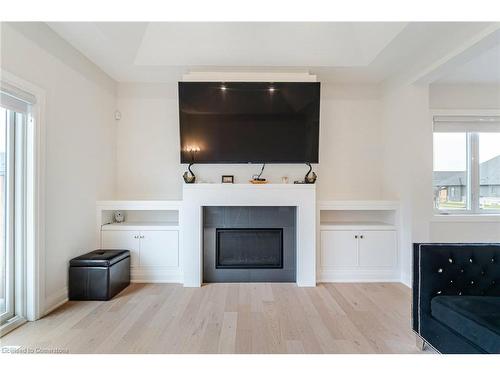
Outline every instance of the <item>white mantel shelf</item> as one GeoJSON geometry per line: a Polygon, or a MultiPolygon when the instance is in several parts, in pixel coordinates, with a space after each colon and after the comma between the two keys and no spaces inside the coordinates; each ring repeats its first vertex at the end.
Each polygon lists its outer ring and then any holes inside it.
{"type": "Polygon", "coordinates": [[[296,200],[294,194],[301,192],[316,192],[316,185],[312,184],[275,184],[271,183],[265,184],[256,184],[246,183],[238,184],[204,183],[197,184],[185,184],[183,188],[183,199],[184,207],[195,195],[212,193],[213,195],[210,200],[205,202],[203,205],[212,206],[236,205],[233,199],[227,199],[231,197],[235,198],[239,194],[245,194],[239,201],[238,205],[243,206],[273,206],[296,206],[296,200]],[[279,203],[272,204],[274,201],[279,203]]]}
{"type": "Polygon", "coordinates": [[[197,189],[204,190],[208,188],[221,189],[246,189],[250,188],[257,189],[304,189],[315,190],[316,186],[315,184],[301,184],[287,183],[289,184],[281,183],[267,183],[263,184],[241,183],[196,183],[194,184],[187,184],[183,185],[184,190],[191,189],[197,189]]]}
{"type": "Polygon", "coordinates": [[[182,229],[183,245],[183,256],[184,286],[191,287],[197,287],[201,286],[203,279],[202,271],[203,267],[203,207],[208,206],[292,206],[296,207],[296,220],[297,266],[296,281],[298,286],[311,287],[316,285],[316,186],[312,184],[187,184],[183,185],[183,205],[180,225],[182,229]]]}

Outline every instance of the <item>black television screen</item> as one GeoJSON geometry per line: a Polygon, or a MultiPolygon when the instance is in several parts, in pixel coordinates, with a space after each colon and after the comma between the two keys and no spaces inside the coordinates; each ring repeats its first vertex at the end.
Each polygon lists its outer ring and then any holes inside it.
{"type": "Polygon", "coordinates": [[[318,163],[320,96],[320,82],[285,82],[275,83],[253,82],[179,82],[179,99],[181,163],[318,163]]]}

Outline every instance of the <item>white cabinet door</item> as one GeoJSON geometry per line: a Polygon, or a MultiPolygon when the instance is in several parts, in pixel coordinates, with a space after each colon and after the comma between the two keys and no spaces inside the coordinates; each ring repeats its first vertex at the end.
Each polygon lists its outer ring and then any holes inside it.
{"type": "Polygon", "coordinates": [[[141,239],[140,262],[140,266],[153,266],[178,267],[179,263],[178,231],[170,231],[166,230],[164,231],[143,231],[140,235],[141,239]]]}
{"type": "Polygon", "coordinates": [[[359,233],[359,265],[362,266],[387,267],[392,267],[396,266],[397,262],[396,231],[364,231],[359,233]]]}
{"type": "Polygon", "coordinates": [[[356,266],[358,261],[357,246],[358,241],[356,237],[358,233],[353,231],[348,231],[326,230],[321,232],[321,255],[320,253],[321,258],[320,262],[322,267],[343,267],[356,266]]]}
{"type": "Polygon", "coordinates": [[[101,249],[119,249],[130,250],[131,254],[131,266],[139,266],[139,257],[140,245],[139,232],[135,231],[101,231],[101,249]]]}

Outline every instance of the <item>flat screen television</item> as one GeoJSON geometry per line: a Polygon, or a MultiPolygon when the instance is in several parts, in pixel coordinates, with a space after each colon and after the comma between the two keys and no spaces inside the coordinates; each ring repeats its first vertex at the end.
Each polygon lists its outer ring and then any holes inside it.
{"type": "Polygon", "coordinates": [[[277,83],[261,82],[179,82],[179,100],[181,163],[318,163],[320,104],[320,82],[281,82],[277,83]]]}

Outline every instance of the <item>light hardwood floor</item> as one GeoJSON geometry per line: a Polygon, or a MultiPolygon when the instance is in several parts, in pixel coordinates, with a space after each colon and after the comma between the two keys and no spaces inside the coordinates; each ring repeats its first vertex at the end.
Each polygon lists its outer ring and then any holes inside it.
{"type": "Polygon", "coordinates": [[[322,284],[315,288],[299,288],[292,284],[277,284],[269,283],[243,284],[211,284],[198,288],[186,288],[173,284],[133,284],[109,302],[68,302],[41,320],[28,323],[0,339],[2,346],[20,346],[29,348],[62,349],[74,353],[418,353],[410,326],[410,289],[398,283],[322,284]]]}

